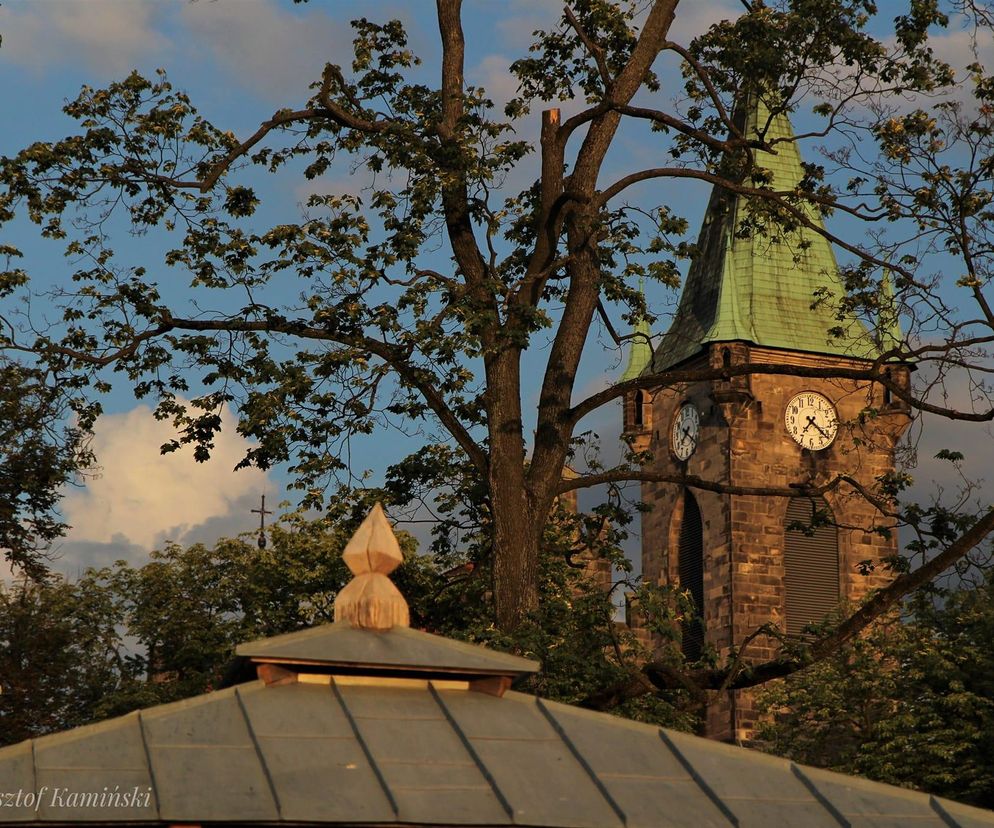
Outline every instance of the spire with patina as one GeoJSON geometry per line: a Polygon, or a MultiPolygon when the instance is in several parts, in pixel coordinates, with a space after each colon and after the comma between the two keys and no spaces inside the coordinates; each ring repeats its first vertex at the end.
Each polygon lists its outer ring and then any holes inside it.
{"type": "MultiPolygon", "coordinates": [[[[629,356],[626,368],[621,377],[622,382],[639,377],[652,360],[651,329],[649,324],[641,314],[635,324],[629,340],[629,356]]],[[[644,299],[644,282],[640,280],[639,290],[644,299]]]]}
{"type": "Polygon", "coordinates": [[[880,286],[880,302],[877,319],[878,345],[881,352],[901,349],[904,341],[904,335],[901,327],[899,310],[894,292],[890,269],[885,269],[882,276],[880,286]]]}
{"type": "MultiPolygon", "coordinates": [[[[741,341],[760,346],[872,360],[879,353],[863,324],[856,318],[838,318],[838,299],[846,294],[829,240],[809,227],[783,228],[759,202],[751,206],[745,196],[714,187],[674,321],[654,352],[653,371],[669,369],[697,355],[709,343],[741,341]]],[[[756,166],[766,172],[768,188],[781,193],[796,191],[805,174],[788,117],[784,113],[771,116],[766,106],[754,96],[737,113],[746,137],[762,137],[773,152],[756,150],[756,166]]],[[[796,205],[815,226],[823,227],[821,212],[807,201],[799,200],[796,205]]]]}

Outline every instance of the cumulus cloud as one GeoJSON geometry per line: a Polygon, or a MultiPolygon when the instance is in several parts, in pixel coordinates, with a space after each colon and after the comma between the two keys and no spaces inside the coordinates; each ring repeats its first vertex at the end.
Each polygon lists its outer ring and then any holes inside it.
{"type": "Polygon", "coordinates": [[[115,550],[124,550],[126,554],[115,556],[132,558],[136,547],[147,550],[167,540],[186,542],[193,539],[210,542],[224,534],[230,535],[253,526],[253,517],[247,510],[258,503],[259,494],[275,488],[265,473],[255,469],[232,471],[246,449],[246,441],[234,431],[234,417],[228,410],[209,463],[196,463],[187,449],[161,456],[158,447],[174,436],[171,425],[154,419],[149,408],[144,405],[123,413],[104,416],[97,424],[93,446],[102,471],[83,488],[69,492],[64,503],[65,518],[72,527],[63,548],[63,557],[70,566],[79,563],[102,565],[114,559],[115,550]],[[203,530],[208,528],[218,533],[209,539],[203,530]],[[78,561],[74,551],[87,559],[78,561]]]}
{"type": "Polygon", "coordinates": [[[180,12],[180,18],[186,30],[187,42],[194,57],[209,56],[228,77],[257,95],[283,103],[302,102],[311,95],[308,84],[319,79],[324,65],[328,62],[348,66],[352,55],[352,32],[345,17],[333,17],[318,7],[299,13],[267,0],[217,0],[209,3],[183,3],[180,12]]]}
{"type": "Polygon", "coordinates": [[[489,98],[494,102],[498,112],[502,111],[507,102],[518,94],[518,80],[509,70],[509,66],[513,62],[513,58],[498,54],[491,54],[484,57],[475,67],[471,67],[469,74],[471,82],[478,84],[484,88],[489,98]]]}
{"type": "Polygon", "coordinates": [[[164,9],[164,5],[130,0],[90,0],[84,3],[73,0],[50,0],[44,3],[3,4],[0,8],[0,29],[4,36],[0,59],[36,70],[69,64],[82,64],[100,73],[121,74],[136,66],[143,57],[151,53],[161,53],[168,48],[169,40],[158,28],[159,19],[164,9]]]}
{"type": "Polygon", "coordinates": [[[723,20],[736,20],[743,12],[743,7],[731,0],[713,0],[713,2],[684,4],[678,6],[675,19],[670,31],[670,37],[674,40],[686,44],[695,37],[705,32],[713,25],[723,20]]]}

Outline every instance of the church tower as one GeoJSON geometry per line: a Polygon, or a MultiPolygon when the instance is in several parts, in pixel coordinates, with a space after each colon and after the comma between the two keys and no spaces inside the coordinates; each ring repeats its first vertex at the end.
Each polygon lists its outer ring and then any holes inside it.
{"type": "MultiPolygon", "coordinates": [[[[763,230],[762,208],[752,207],[742,198],[716,186],[711,195],[696,249],[672,325],[655,347],[650,360],[634,343],[627,376],[768,362],[783,366],[782,373],[744,375],[627,394],[624,404],[624,433],[635,448],[650,451],[646,468],[677,479],[686,475],[735,487],[782,487],[824,484],[843,474],[870,487],[894,466],[894,446],[910,421],[907,408],[878,384],[837,378],[803,378],[791,372],[799,366],[864,368],[890,346],[855,318],[839,320],[836,303],[845,293],[831,246],[823,237],[805,228],[763,230]]],[[[687,657],[695,660],[708,645],[724,660],[764,624],[772,624],[794,638],[844,604],[857,601],[892,577],[879,562],[897,552],[897,534],[878,531],[887,522],[852,486],[844,484],[815,499],[712,492],[675,483],[642,483],[642,500],[652,508],[642,517],[642,572],[647,582],[677,584],[692,595],[701,618],[683,626],[682,646],[687,657]]],[[[803,169],[786,115],[771,117],[761,104],[740,113],[748,134],[762,134],[775,153],[757,151],[756,165],[768,171],[773,191],[791,191],[802,178],[803,169]]],[[[750,692],[741,690],[714,701],[708,714],[708,734],[719,739],[750,739],[758,722],[750,692]]],[[[747,664],[775,658],[780,640],[761,634],[750,641],[743,654],[747,664]]],[[[895,362],[887,368],[895,382],[907,387],[909,366],[895,362]]],[[[805,208],[812,221],[822,222],[815,208],[805,208]]]]}

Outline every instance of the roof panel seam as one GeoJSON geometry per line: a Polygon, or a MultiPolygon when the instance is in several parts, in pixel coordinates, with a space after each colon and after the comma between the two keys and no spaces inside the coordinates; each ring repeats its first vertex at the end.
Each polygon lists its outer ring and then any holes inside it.
{"type": "Polygon", "coordinates": [[[443,713],[446,719],[460,740],[468,754],[473,760],[481,774],[488,783],[494,795],[510,820],[515,823],[515,810],[499,787],[496,781],[472,745],[468,737],[456,721],[450,710],[433,684],[429,682],[429,692],[443,713]]]}
{"type": "Polygon", "coordinates": [[[791,762],[790,767],[793,774],[840,825],[850,828],[851,823],[817,787],[814,783],[803,771],[799,766],[791,762]]]}
{"type": "Polygon", "coordinates": [[[331,683],[330,688],[339,704],[344,715],[352,728],[356,740],[364,754],[386,797],[394,814],[395,820],[399,820],[399,806],[391,791],[381,770],[376,762],[368,745],[360,732],[358,725],[337,684],[331,683]]]}
{"type": "Polygon", "coordinates": [[[242,715],[257,757],[268,784],[279,820],[283,819],[281,803],[271,774],[247,711],[240,689],[236,686],[235,695],[238,703],[238,707],[242,715]]]}
{"type": "Polygon", "coordinates": [[[628,824],[627,816],[625,812],[611,795],[602,781],[580,752],[551,712],[539,697],[535,697],[536,705],[563,743],[590,778],[602,796],[619,818],[624,826],[628,824]]]}
{"type": "Polygon", "coordinates": [[[723,800],[705,780],[664,731],[661,728],[658,732],[661,740],[670,750],[675,757],[702,791],[712,802],[733,826],[739,827],[739,819],[723,800]]]}
{"type": "Polygon", "coordinates": [[[156,815],[162,821],[162,808],[152,763],[151,758],[150,750],[144,725],[144,717],[140,710],[137,714],[137,723],[148,770],[151,789],[156,805],[156,815]]]}
{"type": "Polygon", "coordinates": [[[952,828],[963,828],[960,824],[941,804],[934,796],[929,795],[929,803],[932,808],[944,823],[952,828]]]}

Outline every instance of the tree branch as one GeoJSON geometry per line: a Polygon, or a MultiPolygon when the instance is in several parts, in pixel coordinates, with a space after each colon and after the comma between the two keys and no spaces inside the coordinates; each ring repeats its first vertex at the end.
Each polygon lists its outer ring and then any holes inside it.
{"type": "Polygon", "coordinates": [[[566,415],[573,426],[583,417],[610,401],[636,389],[656,390],[680,384],[716,380],[728,380],[733,377],[755,374],[777,374],[811,378],[863,380],[877,383],[891,391],[892,395],[915,409],[939,415],[948,419],[971,422],[989,422],[994,420],[994,408],[980,412],[965,412],[934,405],[918,399],[886,374],[886,355],[862,368],[799,366],[774,363],[749,363],[718,368],[708,367],[668,371],[620,382],[577,403],[566,415]]]}
{"type": "Polygon", "coordinates": [[[569,24],[574,30],[589,53],[594,60],[603,83],[606,94],[613,81],[606,62],[604,49],[594,41],[584,30],[570,7],[567,4],[564,8],[564,14],[569,24]]]}
{"type": "MultiPolygon", "coordinates": [[[[557,488],[557,494],[610,483],[629,482],[647,482],[668,483],[711,492],[746,496],[793,497],[815,497],[836,489],[844,483],[863,490],[864,486],[848,475],[838,475],[823,484],[799,483],[783,486],[745,486],[720,483],[692,475],[670,474],[645,470],[619,469],[606,472],[579,476],[563,480],[557,488]]],[[[878,507],[883,504],[873,503],[878,507]]]]}
{"type": "Polygon", "coordinates": [[[168,315],[161,324],[139,335],[128,345],[113,352],[99,357],[83,352],[59,346],[50,345],[50,350],[95,367],[102,367],[134,355],[142,343],[172,331],[219,331],[239,333],[279,333],[304,339],[337,343],[366,350],[391,366],[401,378],[420,393],[430,409],[482,474],[489,470],[489,460],[486,452],[472,437],[455,415],[437,388],[437,378],[421,368],[408,362],[408,350],[367,336],[347,336],[331,333],[327,329],[312,327],[303,322],[272,317],[262,321],[238,319],[203,320],[178,318],[168,315]]]}
{"type": "Polygon", "coordinates": [[[773,660],[745,667],[736,675],[731,675],[735,665],[724,668],[693,671],[674,671],[672,666],[659,660],[647,663],[643,669],[653,684],[661,689],[685,689],[688,681],[702,689],[743,689],[760,685],[774,679],[784,678],[830,655],[863,632],[871,624],[895,608],[904,597],[933,580],[980,543],[994,530],[994,510],[990,510],[974,526],[932,559],[914,571],[899,576],[886,587],[879,590],[858,610],[830,633],[811,644],[801,658],[773,660]]]}
{"type": "MultiPolygon", "coordinates": [[[[680,167],[664,167],[643,170],[627,175],[599,193],[596,199],[597,206],[604,206],[613,198],[629,187],[640,182],[665,177],[694,179],[710,183],[730,192],[777,203],[807,227],[854,252],[859,253],[858,249],[852,248],[816,225],[793,205],[785,201],[786,197],[801,198],[807,202],[834,210],[839,210],[867,222],[881,221],[888,219],[888,212],[882,208],[876,213],[866,213],[840,202],[836,199],[801,191],[778,191],[744,186],[724,177],[703,171],[680,167]]],[[[884,262],[879,262],[880,266],[889,266],[884,262]]],[[[864,252],[860,258],[867,258],[864,252]]]]}

